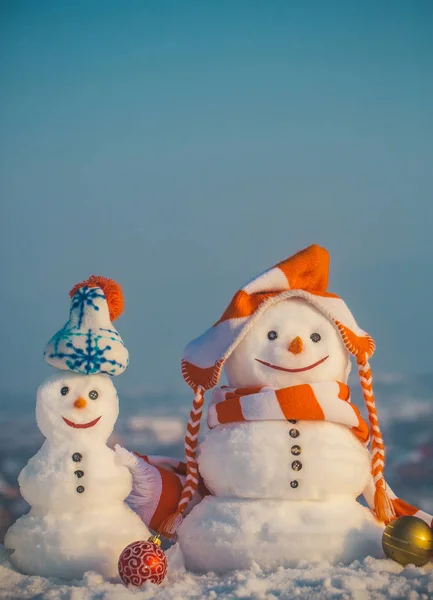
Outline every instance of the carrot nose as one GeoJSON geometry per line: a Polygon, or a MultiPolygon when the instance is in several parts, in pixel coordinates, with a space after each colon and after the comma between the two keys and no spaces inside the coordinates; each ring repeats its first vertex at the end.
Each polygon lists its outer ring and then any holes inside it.
{"type": "Polygon", "coordinates": [[[86,400],[80,397],[75,400],[74,405],[75,408],[80,408],[78,409],[84,408],[87,404],[86,400]]]}
{"type": "Polygon", "coordinates": [[[298,336],[291,341],[291,342],[288,348],[289,351],[294,354],[298,354],[302,353],[303,349],[303,343],[302,339],[298,336]]]}

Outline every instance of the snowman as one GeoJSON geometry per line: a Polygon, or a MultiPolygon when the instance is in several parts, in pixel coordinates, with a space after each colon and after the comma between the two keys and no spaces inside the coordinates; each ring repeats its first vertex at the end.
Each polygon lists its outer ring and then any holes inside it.
{"type": "Polygon", "coordinates": [[[119,554],[129,544],[137,540],[146,540],[150,534],[146,526],[124,501],[131,492],[132,478],[120,455],[109,448],[107,442],[118,416],[119,402],[111,377],[123,373],[128,363],[128,352],[112,322],[123,311],[123,300],[120,287],[110,279],[93,276],[70,290],[72,300],[69,321],[50,341],[45,352],[46,361],[59,370],[41,385],[37,391],[36,412],[37,425],[46,439],[41,448],[22,470],[18,479],[22,495],[31,507],[29,513],[21,517],[7,532],[4,545],[11,551],[11,562],[21,571],[29,574],[67,578],[81,578],[86,571],[93,570],[107,577],[116,577],[119,554]]]}
{"type": "Polygon", "coordinates": [[[291,566],[302,561],[350,562],[367,555],[382,557],[381,542],[384,525],[400,515],[415,515],[431,523],[432,517],[398,499],[384,481],[384,447],[377,417],[368,360],[374,351],[373,339],[359,328],[343,300],[327,291],[329,260],[327,251],[317,246],[311,246],[254,279],[236,294],[220,320],[210,329],[187,346],[182,364],[183,376],[196,393],[184,441],[188,470],[177,511],[162,524],[161,531],[169,536],[176,532],[187,568],[199,572],[245,569],[255,563],[265,570],[291,566]],[[351,356],[355,357],[368,413],[370,428],[350,400],[348,382],[351,356]],[[214,388],[208,411],[209,431],[198,448],[198,437],[205,390],[214,388]],[[202,481],[210,494],[197,504],[197,490],[202,481]],[[216,388],[223,366],[229,385],[216,388]],[[356,500],[363,493],[368,509],[356,500]]]}

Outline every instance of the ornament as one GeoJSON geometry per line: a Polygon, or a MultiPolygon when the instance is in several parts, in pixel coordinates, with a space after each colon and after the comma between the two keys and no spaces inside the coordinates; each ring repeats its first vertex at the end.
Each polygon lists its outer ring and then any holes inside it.
{"type": "Polygon", "coordinates": [[[412,516],[403,516],[392,521],[384,530],[382,541],[382,547],[387,557],[392,559],[404,566],[408,564],[412,564],[419,567],[425,565],[429,560],[433,552],[433,530],[422,519],[412,516]]]}
{"type": "Polygon", "coordinates": [[[123,550],[119,558],[118,565],[119,574],[124,584],[139,587],[147,581],[157,584],[161,583],[165,577],[167,572],[167,560],[165,554],[161,548],[161,542],[159,536],[151,536],[148,541],[137,541],[130,544],[123,550]]]}

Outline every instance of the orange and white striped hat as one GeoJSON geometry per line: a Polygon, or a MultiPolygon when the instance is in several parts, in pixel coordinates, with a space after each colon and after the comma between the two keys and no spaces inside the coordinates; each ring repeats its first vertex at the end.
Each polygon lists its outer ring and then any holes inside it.
{"type": "Polygon", "coordinates": [[[351,312],[341,298],[327,291],[330,258],[327,250],[317,245],[312,245],[278,264],[255,278],[237,292],[222,316],[212,327],[186,347],[182,361],[182,374],[187,383],[196,392],[185,438],[185,447],[188,469],[185,485],[177,511],[165,524],[163,533],[171,536],[181,521],[181,516],[190,502],[198,484],[198,473],[196,461],[196,452],[205,391],[217,385],[225,362],[246,334],[269,307],[279,301],[291,298],[303,298],[326,316],[338,331],[348,351],[356,357],[364,398],[367,406],[372,436],[372,469],[377,491],[376,513],[381,520],[387,520],[390,508],[385,491],[385,483],[383,478],[384,458],[384,447],[377,419],[370,368],[368,362],[375,349],[374,340],[358,326],[351,312]]]}

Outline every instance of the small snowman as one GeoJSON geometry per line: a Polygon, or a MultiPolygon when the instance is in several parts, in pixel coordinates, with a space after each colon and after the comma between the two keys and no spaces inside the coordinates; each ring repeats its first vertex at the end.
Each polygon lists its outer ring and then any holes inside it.
{"type": "Polygon", "coordinates": [[[329,259],[326,249],[313,245],[265,272],[238,292],[221,318],[214,326],[187,346],[182,364],[183,376],[196,393],[184,441],[188,470],[177,511],[162,524],[161,531],[170,537],[176,531],[187,569],[201,572],[248,568],[255,563],[265,570],[290,566],[302,561],[350,562],[365,555],[382,556],[381,541],[384,525],[400,515],[416,515],[431,524],[432,517],[398,499],[384,480],[384,446],[376,412],[369,359],[375,350],[372,338],[360,328],[343,300],[327,291],[329,259]],[[370,428],[350,400],[348,382],[351,356],[355,357],[368,414],[370,428]],[[208,412],[209,431],[198,448],[198,438],[205,391],[217,385],[224,366],[229,386],[214,388],[208,412]],[[197,504],[196,499],[201,477],[210,494],[197,504]],[[356,500],[363,493],[369,509],[356,500]]]}
{"type": "Polygon", "coordinates": [[[117,393],[111,377],[121,374],[128,366],[128,351],[112,323],[123,311],[123,299],[120,287],[110,279],[92,276],[72,289],[69,321],[51,339],[45,351],[45,360],[59,371],[41,385],[37,391],[36,416],[38,427],[46,439],[41,448],[22,470],[18,479],[22,495],[31,507],[29,513],[19,518],[6,534],[5,546],[12,551],[11,561],[20,571],[29,574],[67,578],[81,578],[86,571],[93,570],[107,577],[116,577],[119,554],[129,544],[137,540],[147,540],[150,531],[124,501],[131,492],[132,476],[119,456],[106,445],[118,416],[119,406],[117,393]]]}

